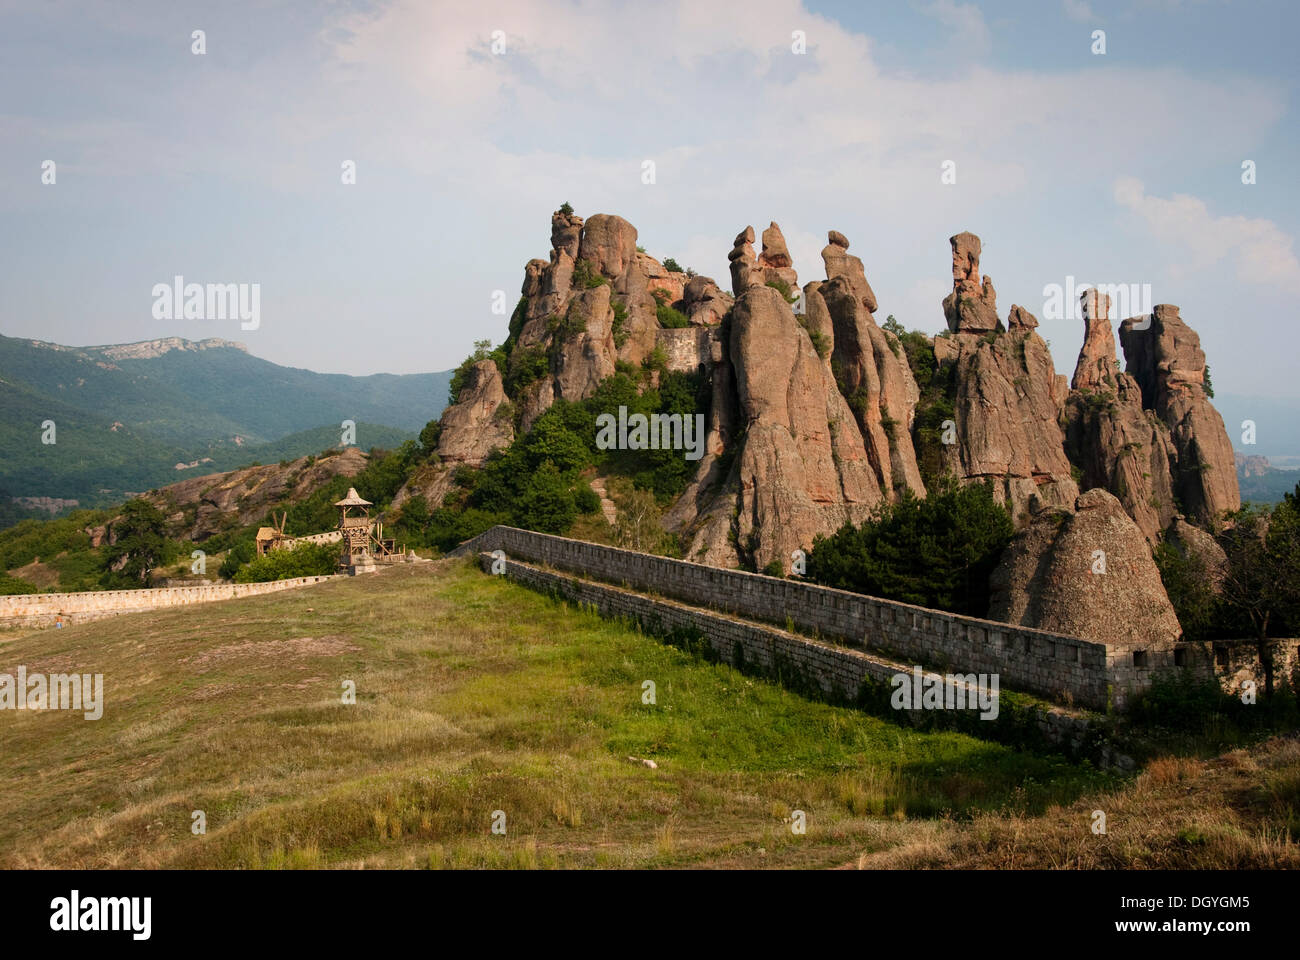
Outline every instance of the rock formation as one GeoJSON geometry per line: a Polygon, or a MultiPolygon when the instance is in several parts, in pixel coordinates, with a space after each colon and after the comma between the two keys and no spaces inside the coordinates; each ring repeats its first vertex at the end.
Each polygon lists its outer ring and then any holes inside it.
{"type": "Polygon", "coordinates": [[[727,488],[721,492],[723,510],[712,507],[692,545],[690,557],[718,558],[729,554],[760,569],[775,560],[788,570],[792,550],[809,548],[814,535],[831,533],[845,522],[861,522],[883,495],[867,460],[861,434],[822,357],[780,293],[767,285],[743,284],[733,309],[728,351],[742,436],[727,488]]]}
{"type": "Polygon", "coordinates": [[[508,447],[514,438],[513,409],[507,399],[496,363],[489,358],[473,364],[456,404],[444,410],[435,458],[420,467],[395,495],[392,507],[399,510],[412,496],[423,496],[431,510],[439,508],[452,487],[455,470],[460,466],[481,467],[492,452],[508,447]]]}
{"type": "Polygon", "coordinates": [[[990,618],[1056,632],[1096,642],[1134,647],[1166,646],[1181,637],[1181,628],[1165,590],[1146,538],[1113,495],[1099,488],[1082,493],[1070,507],[1040,509],[1027,529],[1013,540],[990,579],[990,618]]]}
{"type": "Polygon", "coordinates": [[[823,283],[809,283],[804,291],[808,329],[827,345],[831,368],[838,387],[855,415],[877,483],[891,497],[907,489],[921,497],[926,493],[910,436],[919,392],[898,338],[882,330],[871,316],[877,302],[864,274],[861,259],[845,254],[849,242],[835,230],[830,232],[832,241],[823,252],[828,280],[823,283]]]}
{"type": "Polygon", "coordinates": [[[788,294],[798,290],[798,278],[783,235],[778,225],[773,221],[762,233],[762,250],[756,261],[756,266],[761,275],[763,284],[777,284],[779,290],[782,286],[788,294]]]}
{"type": "Polygon", "coordinates": [[[952,254],[953,292],[943,300],[944,314],[951,332],[986,333],[996,330],[999,325],[996,308],[996,294],[990,277],[979,278],[981,243],[979,237],[969,232],[963,232],[950,238],[952,254]]]}
{"type": "Polygon", "coordinates": [[[1059,422],[1067,394],[1064,377],[1058,377],[1047,345],[1035,331],[1039,321],[1025,308],[1013,304],[1005,332],[996,314],[996,297],[989,277],[979,278],[980,239],[966,231],[951,238],[954,290],[942,303],[951,333],[934,338],[933,345],[940,380],[951,383],[955,430],[944,454],[945,467],[962,481],[992,481],[996,498],[1007,505],[1018,526],[1023,526],[1039,505],[1071,505],[1079,492],[1064,450],[1064,436],[1059,422]]]}
{"type": "Polygon", "coordinates": [[[719,324],[734,302],[732,297],[721,290],[711,277],[695,276],[686,282],[683,289],[681,310],[693,325],[709,326],[719,324]]]}
{"type": "MultiPolygon", "coordinates": [[[[299,458],[285,465],[271,464],[248,467],[222,473],[195,476],[144,494],[142,498],[160,508],[166,518],[167,536],[201,542],[218,533],[229,531],[232,526],[246,526],[262,521],[273,508],[286,500],[299,501],[337,476],[354,476],[366,467],[369,457],[357,447],[351,446],[337,452],[299,458]]],[[[90,532],[93,539],[102,540],[105,534],[102,527],[90,532]]]]}
{"type": "Polygon", "coordinates": [[[437,455],[442,462],[480,467],[492,451],[507,447],[513,441],[514,432],[500,373],[494,360],[486,359],[476,363],[471,367],[468,380],[461,389],[459,402],[447,409],[443,417],[437,455]]]}
{"type": "MultiPolygon", "coordinates": [[[[491,360],[475,365],[457,403],[443,417],[437,461],[425,466],[399,494],[397,502],[419,491],[438,507],[459,465],[474,466],[527,431],[553,402],[583,400],[625,363],[635,370],[652,354],[669,370],[700,374],[707,393],[705,452],[684,493],[665,511],[664,522],[695,562],[790,569],[790,554],[847,522],[861,523],[881,502],[926,491],[916,445],[925,442],[925,471],[950,472],[961,482],[990,481],[1023,532],[999,567],[995,617],[1111,642],[1164,643],[1180,632],[1152,559],[1151,546],[1165,535],[1213,560],[1213,540],[1181,517],[1201,523],[1237,503],[1231,447],[1204,390],[1204,355],[1173,307],[1159,306],[1149,325],[1128,320],[1120,333],[1129,369],[1119,370],[1107,298],[1093,294],[1084,303],[1086,334],[1072,384],[1058,375],[1033,313],[1014,304],[1002,326],[991,279],[980,274],[981,240],[969,232],[950,237],[954,290],[942,303],[948,329],[931,340],[900,337],[876,324],[877,298],[845,235],[832,229],[822,254],[827,280],[806,283],[795,314],[796,273],[784,236],[775,221],[759,237],[751,226],[738,233],[729,256],[732,296],[707,277],[688,277],[637,251],[636,228],[618,216],[553,215],[550,255],[528,262],[510,333],[505,377],[491,360]],[[660,327],[658,307],[670,306],[688,319],[660,327]],[[1105,552],[1107,574],[1091,573],[1097,550],[1105,552]],[[922,394],[907,351],[924,374],[922,394]],[[931,439],[943,418],[943,443],[931,439]]],[[[659,382],[653,370],[641,379],[646,387],[659,382]]]]}
{"type": "Polygon", "coordinates": [[[1173,521],[1167,532],[1168,542],[1185,558],[1194,560],[1199,563],[1207,576],[1212,589],[1218,592],[1228,566],[1226,551],[1212,535],[1178,517],[1173,521]]]}
{"type": "Polygon", "coordinates": [[[1084,488],[1103,487],[1115,495],[1150,542],[1154,543],[1178,512],[1172,485],[1171,462],[1176,455],[1163,422],[1143,408],[1141,391],[1133,377],[1120,371],[1109,316],[1110,297],[1092,290],[1086,292],[1082,304],[1086,330],[1066,408],[1067,450],[1072,461],[1081,471],[1084,488]]]}
{"type": "Polygon", "coordinates": [[[868,313],[874,313],[878,305],[875,295],[866,279],[864,266],[860,258],[847,253],[850,243],[842,233],[831,229],[828,233],[828,243],[821,253],[825,266],[828,281],[843,277],[868,313]]]}
{"type": "Polygon", "coordinates": [[[756,257],[753,246],[755,235],[753,227],[748,225],[735,239],[732,250],[728,256],[732,281],[733,294],[738,298],[753,285],[761,282],[756,275],[756,257]]]}
{"type": "Polygon", "coordinates": [[[1172,485],[1185,513],[1206,525],[1217,525],[1225,513],[1239,509],[1240,499],[1233,450],[1221,417],[1210,402],[1205,388],[1206,362],[1198,335],[1181,320],[1178,307],[1161,303],[1149,317],[1127,319],[1120,326],[1120,337],[1126,360],[1126,368],[1141,389],[1143,407],[1154,412],[1167,427],[1176,456],[1172,485]]]}

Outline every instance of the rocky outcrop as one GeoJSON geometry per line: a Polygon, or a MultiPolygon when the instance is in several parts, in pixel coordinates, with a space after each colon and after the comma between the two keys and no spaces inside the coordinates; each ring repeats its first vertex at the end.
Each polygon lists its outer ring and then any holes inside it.
{"type": "Polygon", "coordinates": [[[617,351],[614,334],[613,292],[608,284],[576,292],[569,301],[563,320],[552,333],[554,394],[560,398],[572,401],[580,400],[590,395],[601,381],[614,373],[617,351]]]}
{"type": "Polygon", "coordinates": [[[733,294],[738,298],[754,284],[761,284],[761,280],[756,275],[756,257],[753,245],[755,238],[753,226],[747,226],[735,239],[732,250],[728,256],[732,281],[733,294]]]}
{"type": "Polygon", "coordinates": [[[830,235],[844,242],[827,245],[831,255],[826,260],[827,282],[807,285],[804,292],[807,326],[826,344],[832,373],[857,422],[876,481],[890,499],[906,490],[923,497],[925,490],[910,437],[919,393],[899,340],[876,324],[871,311],[876,299],[863,273],[861,261],[844,253],[849,242],[833,230],[830,235]]]}
{"type": "Polygon", "coordinates": [[[639,251],[636,255],[636,266],[646,276],[648,291],[652,296],[662,296],[668,304],[679,304],[683,299],[688,278],[685,273],[667,270],[659,261],[639,251]]]}
{"type": "Polygon", "coordinates": [[[755,265],[761,274],[763,284],[776,284],[778,289],[784,288],[787,293],[797,292],[798,286],[798,278],[784,237],[778,225],[773,221],[762,233],[762,248],[755,265]]]}
{"type": "Polygon", "coordinates": [[[1153,411],[1167,427],[1175,453],[1173,486],[1185,513],[1206,525],[1217,525],[1226,513],[1240,509],[1240,497],[1232,447],[1222,420],[1210,402],[1205,388],[1206,362],[1197,334],[1180,318],[1178,306],[1161,303],[1149,317],[1125,319],[1120,328],[1120,338],[1126,360],[1126,369],[1141,389],[1143,408],[1153,411]]]}
{"type": "Polygon", "coordinates": [[[935,339],[935,354],[941,369],[951,364],[955,389],[954,412],[955,434],[949,461],[955,463],[957,476],[964,481],[992,481],[995,499],[1006,504],[1018,526],[1023,526],[1039,505],[1063,505],[1071,503],[1079,493],[1064,451],[1064,437],[1057,419],[1064,400],[1062,385],[1056,377],[1048,347],[1032,329],[1023,328],[986,338],[968,334],[935,339]]]}
{"type": "Polygon", "coordinates": [[[1256,455],[1245,455],[1238,452],[1234,454],[1235,465],[1240,478],[1246,479],[1265,476],[1273,469],[1267,457],[1256,455]]]}
{"type": "Polygon", "coordinates": [[[720,289],[712,278],[701,276],[696,276],[688,280],[684,285],[681,310],[688,318],[692,325],[709,326],[719,324],[732,305],[733,298],[720,289]]]}
{"type": "Polygon", "coordinates": [[[991,600],[989,617],[1009,623],[1038,628],[1101,643],[1140,648],[1167,646],[1181,637],[1181,628],[1165,590],[1145,536],[1114,496],[1102,489],[1090,489],[1067,508],[1040,509],[1028,528],[1013,540],[990,579],[991,600]]]}
{"type": "Polygon", "coordinates": [[[843,278],[868,313],[874,313],[878,306],[875,295],[865,277],[865,271],[861,258],[848,254],[849,240],[841,233],[831,229],[828,233],[828,243],[821,253],[828,281],[843,278]]]}
{"type": "MultiPolygon", "coordinates": [[[[355,446],[313,457],[302,457],[283,465],[272,464],[249,467],[223,473],[192,477],[145,494],[141,497],[159,507],[166,517],[168,536],[201,543],[217,533],[259,522],[265,519],[273,507],[284,502],[302,500],[337,476],[354,476],[367,466],[368,456],[355,446]]],[[[92,536],[103,536],[102,530],[92,536]]]]}
{"type": "Polygon", "coordinates": [[[685,293],[685,275],[668,271],[655,259],[638,251],[636,227],[620,217],[598,213],[585,220],[559,210],[552,217],[550,260],[529,261],[521,291],[526,301],[508,365],[521,432],[526,433],[556,399],[579,400],[589,396],[599,382],[611,374],[618,360],[637,366],[655,350],[658,330],[656,291],[664,291],[671,300],[679,300],[685,293]]]}
{"type": "Polygon", "coordinates": [[[444,412],[437,451],[438,459],[449,464],[464,464],[479,468],[493,451],[507,447],[514,440],[514,430],[500,373],[494,360],[486,359],[476,363],[471,367],[467,381],[460,391],[459,401],[444,412]]]}
{"type": "Polygon", "coordinates": [[[474,364],[455,404],[448,407],[443,413],[436,457],[419,467],[395,495],[391,507],[400,511],[411,497],[422,496],[431,510],[440,507],[453,486],[456,469],[463,465],[479,469],[493,451],[508,447],[514,438],[513,409],[506,396],[497,364],[489,358],[474,364]]]}
{"type": "Polygon", "coordinates": [[[393,496],[393,510],[401,510],[412,497],[423,497],[430,510],[438,510],[454,484],[456,467],[481,467],[493,451],[506,449],[516,437],[512,404],[508,401],[495,360],[481,360],[469,369],[469,378],[461,389],[458,401],[442,412],[442,428],[438,435],[437,456],[420,466],[393,496]]]}
{"type": "Polygon", "coordinates": [[[861,435],[846,404],[806,331],[797,323],[789,304],[774,288],[752,284],[737,299],[732,314],[728,355],[734,376],[736,405],[743,434],[732,474],[733,488],[723,502],[735,503],[734,523],[724,532],[717,511],[692,545],[691,555],[717,556],[722,551],[718,536],[724,533],[736,557],[760,569],[775,560],[788,570],[793,549],[807,549],[816,535],[831,533],[845,522],[861,522],[883,495],[866,457],[861,435]]]}
{"type": "Polygon", "coordinates": [[[1172,484],[1171,463],[1176,455],[1164,424],[1142,405],[1142,392],[1132,376],[1120,371],[1109,316],[1110,297],[1091,289],[1085,294],[1082,304],[1086,330],[1067,402],[1066,421],[1067,453],[1082,475],[1083,488],[1105,488],[1116,496],[1150,543],[1154,544],[1178,511],[1172,484]]]}
{"type": "Polygon", "coordinates": [[[968,232],[962,232],[950,238],[952,254],[953,291],[943,302],[944,312],[950,331],[965,333],[989,333],[999,328],[996,306],[996,294],[990,276],[980,277],[981,242],[978,236],[968,232]]]}
{"type": "Polygon", "coordinates": [[[1168,542],[1185,558],[1195,560],[1205,573],[1213,590],[1219,591],[1228,566],[1226,551],[1213,536],[1204,530],[1187,522],[1181,517],[1177,517],[1169,527],[1167,535],[1168,542]]]}
{"type": "Polygon", "coordinates": [[[567,213],[562,210],[557,210],[552,214],[551,241],[552,249],[558,253],[562,252],[568,257],[576,260],[578,256],[583,224],[583,219],[571,213],[567,213]]]}
{"type": "MultiPolygon", "coordinates": [[[[927,493],[913,440],[926,442],[926,471],[950,472],[963,482],[989,481],[1022,530],[1046,512],[1093,517],[1105,500],[1080,498],[1075,469],[1087,486],[1113,490],[1144,541],[1155,542],[1175,519],[1188,462],[1217,462],[1217,452],[1197,445],[1210,409],[1201,386],[1203,359],[1175,315],[1161,307],[1149,343],[1124,344],[1131,370],[1120,372],[1105,300],[1094,297],[1085,306],[1087,330],[1072,386],[1057,374],[1033,313],[1014,304],[1002,326],[991,279],[980,274],[981,242],[970,232],[950,237],[954,291],[942,303],[949,330],[925,344],[909,335],[903,339],[875,323],[877,298],[844,233],[831,230],[823,254],[827,279],[804,286],[798,316],[791,308],[797,277],[785,238],[774,221],[759,236],[748,226],[736,236],[729,256],[732,297],[708,277],[688,277],[637,251],[637,231],[623,218],[598,214],[585,220],[561,211],[552,216],[550,256],[527,263],[522,291],[524,300],[511,320],[507,376],[499,378],[492,363],[477,369],[464,399],[443,418],[439,464],[424,467],[418,486],[435,507],[449,490],[452,463],[472,465],[531,426],[558,400],[581,401],[619,369],[639,370],[655,350],[655,369],[700,374],[708,393],[705,452],[684,493],[666,511],[664,521],[697,562],[763,568],[775,561],[788,571],[791,553],[847,522],[862,522],[877,504],[903,495],[927,493]],[[661,304],[685,314],[690,326],[658,326],[661,304]],[[908,360],[910,350],[923,373],[924,397],[908,360]]],[[[1055,615],[1056,606],[1007,607],[1016,616],[1055,615]]],[[[1210,484],[1200,499],[1218,503],[1224,493],[1210,484]]],[[[653,369],[637,381],[645,388],[659,383],[653,369]]]]}
{"type": "Polygon", "coordinates": [[[587,261],[596,272],[612,280],[620,279],[635,261],[637,254],[637,232],[634,226],[626,220],[615,215],[597,214],[589,218],[582,228],[579,249],[579,259],[587,261]]]}

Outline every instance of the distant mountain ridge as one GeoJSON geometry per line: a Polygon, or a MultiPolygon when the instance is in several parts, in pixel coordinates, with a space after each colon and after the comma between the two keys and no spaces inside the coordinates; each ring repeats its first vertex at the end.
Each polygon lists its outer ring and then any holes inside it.
{"type": "Polygon", "coordinates": [[[1273,466],[1267,457],[1256,455],[1246,455],[1237,450],[1235,454],[1235,464],[1243,501],[1251,501],[1257,504],[1268,504],[1280,502],[1285,494],[1294,493],[1300,481],[1300,469],[1286,469],[1273,466]]]}
{"type": "Polygon", "coordinates": [[[12,496],[78,499],[83,506],[114,502],[129,494],[175,481],[177,464],[201,463],[203,472],[229,469],[259,460],[292,458],[339,445],[342,421],[357,423],[358,446],[392,446],[412,436],[446,407],[451,371],[424,374],[349,376],[281,366],[251,355],[244,344],[215,338],[193,341],[175,336],[126,344],[77,347],[0,335],[0,404],[7,414],[0,423],[0,487],[12,496]],[[55,423],[54,443],[42,442],[47,420],[55,423]]]}

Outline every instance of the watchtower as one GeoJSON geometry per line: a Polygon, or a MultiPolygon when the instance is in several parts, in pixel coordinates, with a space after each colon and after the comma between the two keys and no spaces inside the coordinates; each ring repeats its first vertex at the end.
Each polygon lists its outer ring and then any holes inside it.
{"type": "Polygon", "coordinates": [[[349,574],[375,571],[375,563],[371,548],[371,538],[372,521],[369,514],[369,507],[373,505],[359,496],[354,487],[350,487],[345,498],[334,504],[341,509],[339,528],[341,533],[342,551],[340,558],[340,571],[349,574]]]}

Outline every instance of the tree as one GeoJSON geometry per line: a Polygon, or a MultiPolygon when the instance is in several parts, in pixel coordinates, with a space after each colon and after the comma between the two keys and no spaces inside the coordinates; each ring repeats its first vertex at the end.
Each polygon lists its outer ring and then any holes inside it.
{"type": "Polygon", "coordinates": [[[1154,556],[1163,584],[1176,613],[1186,640],[1200,642],[1217,638],[1222,632],[1219,627],[1223,611],[1216,578],[1199,555],[1191,551],[1182,552],[1169,542],[1162,542],[1155,549],[1154,556]]]}
{"type": "Polygon", "coordinates": [[[1225,531],[1221,539],[1228,561],[1221,584],[1221,593],[1228,615],[1255,638],[1259,659],[1265,675],[1265,693],[1270,697],[1273,691],[1273,662],[1268,635],[1278,610],[1279,595],[1274,582],[1278,574],[1275,556],[1271,553],[1267,542],[1269,514],[1249,505],[1234,516],[1232,526],[1225,531]]]}
{"type": "Polygon", "coordinates": [[[159,508],[144,499],[134,499],[123,505],[121,516],[110,522],[103,559],[105,585],[114,585],[120,582],[136,587],[152,586],[152,571],[166,560],[167,548],[165,517],[159,508]]]}
{"type": "Polygon", "coordinates": [[[610,491],[617,508],[615,532],[618,545],[623,548],[646,553],[660,553],[664,545],[665,537],[659,506],[652,490],[634,489],[625,479],[621,479],[616,488],[610,491]]]}
{"type": "Polygon", "coordinates": [[[307,576],[323,576],[336,573],[339,564],[340,548],[338,544],[308,544],[299,545],[291,549],[280,549],[271,551],[264,556],[253,560],[241,568],[235,575],[234,580],[238,583],[263,582],[307,576]]]}
{"type": "Polygon", "coordinates": [[[441,419],[435,419],[429,421],[421,431],[419,435],[419,443],[424,454],[431,455],[436,452],[439,443],[441,431],[441,419]]]}
{"type": "Polygon", "coordinates": [[[907,492],[895,503],[881,505],[867,522],[856,528],[848,523],[831,537],[817,537],[807,558],[807,578],[834,587],[963,614],[984,616],[988,605],[988,578],[1015,530],[1007,509],[994,501],[991,483],[960,485],[949,476],[935,484],[924,501],[907,492]]]}

